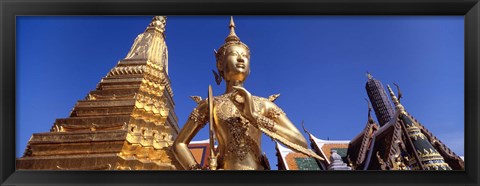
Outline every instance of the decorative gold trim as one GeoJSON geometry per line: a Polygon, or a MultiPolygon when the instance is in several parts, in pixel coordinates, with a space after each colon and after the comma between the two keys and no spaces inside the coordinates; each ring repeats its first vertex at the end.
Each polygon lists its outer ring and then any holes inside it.
{"type": "Polygon", "coordinates": [[[112,166],[110,165],[112,164],[105,164],[107,165],[91,166],[78,167],[70,168],[64,168],[59,165],[56,165],[56,168],[60,170],[110,170],[112,166]]]}
{"type": "Polygon", "coordinates": [[[275,125],[275,121],[264,116],[261,116],[261,115],[257,117],[255,121],[257,125],[258,125],[272,132],[276,132],[275,125]]]}
{"type": "Polygon", "coordinates": [[[208,120],[208,115],[207,117],[206,113],[200,113],[198,109],[196,108],[195,107],[188,118],[195,122],[194,123],[202,127],[200,128],[203,128],[206,124],[208,120]]]}

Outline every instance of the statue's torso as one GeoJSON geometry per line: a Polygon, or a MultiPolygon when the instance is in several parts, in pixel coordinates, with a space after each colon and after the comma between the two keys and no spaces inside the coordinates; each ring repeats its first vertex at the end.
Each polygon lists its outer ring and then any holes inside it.
{"type": "MultiPolygon", "coordinates": [[[[261,150],[261,131],[252,125],[248,120],[241,116],[240,112],[230,99],[230,94],[225,94],[220,96],[214,97],[214,116],[215,124],[214,128],[216,133],[220,155],[219,160],[219,168],[228,170],[232,169],[237,170],[262,170],[265,168],[261,163],[261,159],[262,155],[261,150]]],[[[260,115],[264,113],[265,107],[263,103],[264,98],[252,96],[255,110],[260,115]]]]}

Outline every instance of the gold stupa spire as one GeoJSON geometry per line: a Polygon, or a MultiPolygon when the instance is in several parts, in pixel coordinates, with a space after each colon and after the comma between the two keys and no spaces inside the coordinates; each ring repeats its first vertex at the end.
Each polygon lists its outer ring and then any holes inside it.
{"type": "Polygon", "coordinates": [[[402,112],[402,113],[405,112],[403,105],[400,103],[393,91],[389,85],[387,85],[388,90],[390,94],[390,96],[395,106],[396,110],[402,112]]]}
{"type": "Polygon", "coordinates": [[[154,16],[152,20],[148,26],[146,30],[156,30],[162,33],[164,33],[165,32],[166,22],[167,17],[165,16],[154,16]]]}

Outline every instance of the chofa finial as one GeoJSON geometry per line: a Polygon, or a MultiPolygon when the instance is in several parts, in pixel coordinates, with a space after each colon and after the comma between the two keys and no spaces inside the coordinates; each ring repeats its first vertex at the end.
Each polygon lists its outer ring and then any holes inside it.
{"type": "Polygon", "coordinates": [[[302,124],[301,122],[302,126],[302,127],[304,131],[304,132],[310,135],[310,132],[305,128],[304,124],[304,120],[302,120],[302,124]]]}
{"type": "Polygon", "coordinates": [[[371,116],[371,112],[372,108],[370,103],[368,99],[366,98],[364,98],[367,103],[368,107],[368,121],[372,123],[374,122],[373,118],[371,116]]]}
{"type": "Polygon", "coordinates": [[[398,98],[399,103],[403,95],[400,89],[399,85],[396,84],[396,83],[392,83],[396,86],[397,90],[398,98]]]}

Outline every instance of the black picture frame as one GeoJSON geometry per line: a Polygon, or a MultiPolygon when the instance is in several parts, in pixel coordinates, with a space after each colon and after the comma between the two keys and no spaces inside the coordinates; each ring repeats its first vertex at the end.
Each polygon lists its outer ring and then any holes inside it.
{"type": "Polygon", "coordinates": [[[235,0],[231,1],[217,0],[196,1],[192,0],[161,1],[143,0],[111,0],[105,1],[71,0],[66,1],[48,0],[33,1],[29,0],[0,0],[1,23],[0,62],[1,73],[0,114],[0,184],[5,185],[114,185],[245,185],[371,185],[479,185],[479,126],[479,101],[480,23],[480,5],[478,0],[365,0],[283,0],[272,2],[261,0],[235,0]],[[335,171],[219,171],[215,172],[203,171],[15,171],[15,38],[15,16],[24,15],[158,15],[168,15],[464,15],[465,19],[465,148],[466,166],[464,171],[335,171]]]}

